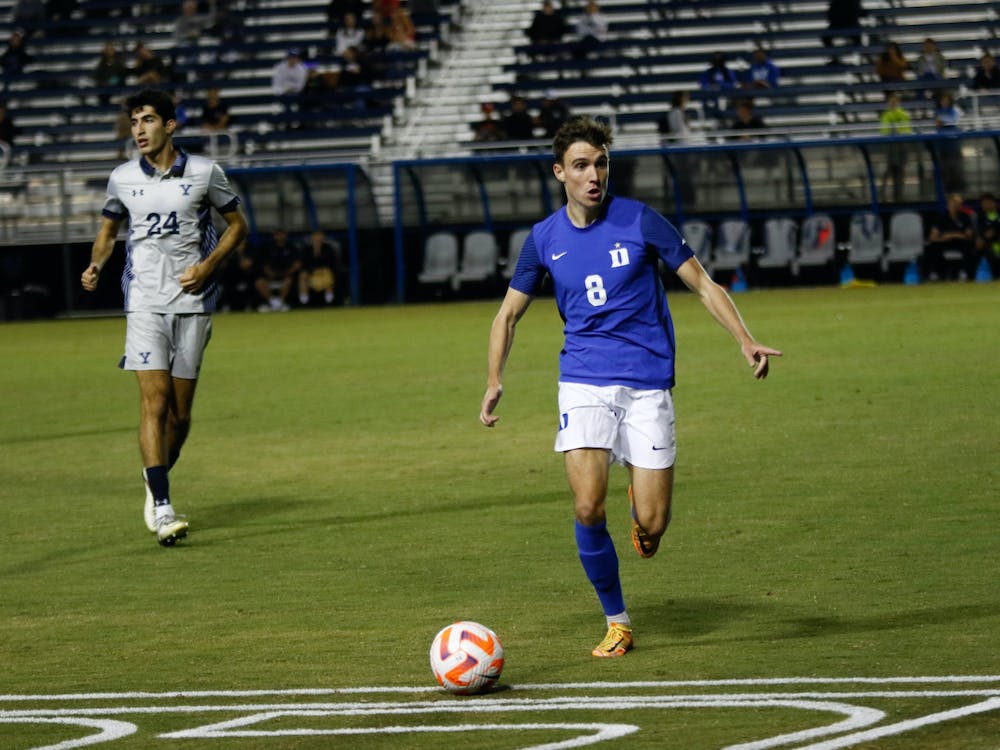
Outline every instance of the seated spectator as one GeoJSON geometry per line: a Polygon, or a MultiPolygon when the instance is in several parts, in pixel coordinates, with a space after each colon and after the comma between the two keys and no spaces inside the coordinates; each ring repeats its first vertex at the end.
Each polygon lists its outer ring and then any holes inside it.
{"type": "Polygon", "coordinates": [[[33,34],[46,22],[46,9],[44,0],[15,0],[11,13],[11,24],[21,27],[25,36],[33,34]]]}
{"type": "Polygon", "coordinates": [[[944,80],[946,73],[947,64],[934,39],[929,37],[923,41],[921,52],[915,63],[915,73],[918,80],[944,80]]]}
{"type": "Polygon", "coordinates": [[[985,52],[981,57],[975,72],[972,84],[972,88],[977,89],[996,89],[1000,88],[1000,69],[997,68],[994,58],[991,53],[985,52]]]}
{"type": "Polygon", "coordinates": [[[365,49],[375,55],[379,55],[383,53],[387,47],[391,39],[390,31],[391,29],[390,24],[379,16],[373,15],[367,28],[366,35],[365,49]]]}
{"type": "Polygon", "coordinates": [[[938,99],[937,107],[935,111],[935,124],[938,132],[955,132],[960,129],[959,124],[961,118],[962,112],[955,104],[953,95],[949,92],[943,92],[938,99]]]}
{"type": "Polygon", "coordinates": [[[875,71],[881,81],[885,83],[897,83],[903,81],[906,73],[909,69],[909,64],[899,45],[894,42],[888,42],[884,51],[877,58],[875,65],[875,71]]]}
{"type": "Polygon", "coordinates": [[[358,47],[349,47],[344,51],[342,64],[339,69],[339,76],[337,80],[337,87],[342,90],[364,93],[370,91],[375,77],[374,71],[367,56],[358,47]]]}
{"type": "Polygon", "coordinates": [[[757,47],[753,53],[750,67],[743,73],[743,86],[749,88],[775,88],[779,85],[780,71],[778,66],[770,60],[767,52],[761,47],[757,47]]]}
{"type": "Polygon", "coordinates": [[[131,72],[135,78],[136,85],[142,87],[155,87],[168,82],[170,77],[167,66],[160,56],[142,42],[137,42],[134,51],[134,60],[131,72]]]}
{"type": "Polygon", "coordinates": [[[311,233],[309,244],[303,249],[301,268],[298,278],[298,291],[300,305],[305,306],[311,302],[311,293],[322,294],[324,305],[331,305],[335,300],[336,272],[340,264],[340,245],[328,239],[322,230],[316,230],[311,233]]]}
{"type": "MultiPolygon", "coordinates": [[[[123,89],[126,85],[128,70],[124,59],[113,41],[107,41],[102,48],[98,62],[95,68],[94,75],[95,86],[102,88],[123,89]]],[[[102,106],[108,106],[114,93],[110,92],[100,92],[97,97],[102,106]]]]}
{"type": "Polygon", "coordinates": [[[181,14],[174,23],[173,34],[175,45],[180,47],[197,46],[201,35],[211,26],[211,20],[199,13],[198,0],[184,0],[181,6],[181,14]]]}
{"type": "Polygon", "coordinates": [[[565,103],[557,97],[556,93],[551,89],[546,91],[539,107],[539,113],[536,119],[536,125],[544,130],[545,137],[551,139],[564,122],[569,118],[569,110],[565,103]]]}
{"type": "Polygon", "coordinates": [[[979,256],[987,259],[994,277],[1000,276],[1000,214],[995,196],[991,193],[987,192],[981,195],[976,224],[977,229],[976,248],[979,256]]]}
{"type": "Polygon", "coordinates": [[[505,137],[501,122],[497,119],[496,112],[496,105],[490,102],[483,102],[480,107],[483,116],[482,120],[473,123],[474,139],[477,142],[491,142],[503,140],[505,137]]]}
{"type": "Polygon", "coordinates": [[[416,37],[416,28],[407,10],[398,6],[393,12],[390,22],[386,50],[391,51],[412,51],[417,48],[416,37]]]}
{"type": "Polygon", "coordinates": [[[278,311],[285,311],[289,310],[288,297],[302,264],[299,250],[290,243],[287,231],[279,228],[274,230],[270,239],[263,242],[258,254],[257,277],[255,286],[260,296],[269,301],[258,308],[259,312],[278,311]]]}
{"type": "Polygon", "coordinates": [[[293,48],[288,51],[284,60],[280,61],[272,68],[271,85],[272,92],[285,106],[286,113],[290,113],[297,108],[302,93],[305,89],[309,73],[301,58],[301,54],[298,49],[293,48]]]}
{"type": "Polygon", "coordinates": [[[227,129],[231,123],[231,119],[228,105],[221,98],[218,88],[212,87],[207,90],[205,99],[201,108],[201,127],[206,130],[213,131],[222,131],[227,129]]]}
{"type": "Polygon", "coordinates": [[[759,134],[750,131],[759,131],[765,129],[766,125],[763,119],[754,112],[754,105],[752,100],[745,99],[739,101],[736,106],[736,117],[730,125],[730,129],[734,131],[741,131],[734,137],[739,140],[754,140],[759,134]]]}
{"type": "Polygon", "coordinates": [[[353,14],[356,20],[363,18],[365,9],[365,3],[361,0],[331,0],[327,8],[328,36],[334,36],[337,29],[343,25],[348,13],[353,14]]]}
{"type": "Polygon", "coordinates": [[[371,6],[373,16],[380,19],[386,26],[391,25],[393,14],[400,6],[400,0],[372,0],[371,6]]]}
{"type": "Polygon", "coordinates": [[[567,32],[567,26],[562,14],[556,9],[552,0],[543,0],[542,8],[535,12],[531,24],[525,32],[531,43],[535,45],[551,45],[560,43],[567,32]]]}
{"type": "Polygon", "coordinates": [[[950,268],[957,268],[957,277],[961,280],[968,279],[974,272],[974,238],[973,221],[970,215],[965,211],[961,194],[953,193],[947,196],[947,210],[937,217],[931,228],[923,258],[925,265],[925,275],[930,281],[946,278],[950,268]]]}
{"type": "Polygon", "coordinates": [[[714,52],[711,58],[710,65],[700,76],[700,87],[705,90],[729,90],[735,88],[737,84],[737,76],[726,66],[725,55],[721,52],[714,52]]]}
{"type": "Polygon", "coordinates": [[[7,46],[0,56],[0,67],[3,75],[5,88],[9,81],[21,75],[32,58],[27,50],[25,32],[19,28],[10,33],[7,46]]]}
{"type": "Polygon", "coordinates": [[[12,117],[9,112],[5,101],[0,100],[0,140],[10,146],[12,146],[15,138],[18,134],[19,130],[15,124],[12,117]]]}
{"type": "Polygon", "coordinates": [[[342,56],[347,48],[354,47],[361,49],[365,46],[366,32],[358,22],[358,16],[354,13],[349,11],[344,13],[342,23],[336,30],[334,34],[334,46],[333,50],[335,55],[342,56]]]}
{"type": "Polygon", "coordinates": [[[503,118],[502,129],[509,140],[532,140],[534,136],[534,120],[528,111],[527,102],[522,96],[513,96],[510,102],[510,112],[503,118]]]}
{"type": "Polygon", "coordinates": [[[608,29],[608,21],[606,17],[601,11],[596,0],[588,0],[583,13],[576,18],[575,25],[575,33],[576,39],[573,56],[580,60],[600,48],[601,44],[607,39],[608,29]]]}
{"type": "MultiPolygon", "coordinates": [[[[860,46],[862,42],[862,36],[858,28],[860,24],[860,17],[867,14],[860,0],[829,0],[827,12],[827,32],[822,37],[823,45],[828,48],[832,48],[834,38],[845,38],[855,46],[860,46]]],[[[837,65],[840,61],[835,55],[830,62],[837,65]]]]}

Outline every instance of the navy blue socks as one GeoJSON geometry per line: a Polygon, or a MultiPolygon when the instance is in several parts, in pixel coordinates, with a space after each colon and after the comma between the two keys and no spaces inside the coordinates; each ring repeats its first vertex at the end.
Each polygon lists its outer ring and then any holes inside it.
{"type": "Polygon", "coordinates": [[[581,562],[586,573],[596,592],[606,616],[615,615],[625,612],[625,608],[619,574],[619,564],[616,551],[605,522],[592,526],[585,526],[576,520],[575,525],[576,541],[581,562]]]}

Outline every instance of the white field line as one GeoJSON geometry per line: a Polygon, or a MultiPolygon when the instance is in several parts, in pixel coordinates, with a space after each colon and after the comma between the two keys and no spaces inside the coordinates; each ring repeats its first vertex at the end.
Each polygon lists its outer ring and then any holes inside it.
{"type": "Polygon", "coordinates": [[[223,705],[163,705],[161,701],[173,699],[271,697],[306,697],[377,694],[413,695],[442,692],[437,687],[389,687],[289,690],[141,692],[73,694],[61,696],[0,695],[0,703],[113,700],[156,701],[159,705],[86,706],[0,710],[0,723],[59,723],[99,728],[100,733],[32,750],[68,750],[109,741],[138,731],[134,723],[85,717],[120,715],[232,713],[244,714],[234,719],[161,735],[165,738],[273,737],[299,735],[387,734],[480,731],[513,731],[533,728],[583,732],[563,741],[532,746],[523,750],[551,750],[580,747],[627,735],[639,729],[631,724],[587,723],[420,725],[390,727],[265,729],[258,725],[277,718],[299,717],[312,719],[339,716],[413,716],[433,714],[480,714],[575,711],[664,710],[668,709],[774,707],[841,714],[844,718],[824,726],[732,746],[724,750],[762,750],[793,746],[800,750],[833,750],[1000,708],[1000,676],[947,676],[937,677],[843,678],[773,678],[750,680],[668,681],[615,683],[603,682],[514,686],[511,693],[545,690],[608,690],[721,686],[734,687],[848,685],[882,686],[921,685],[926,689],[876,689],[830,692],[819,691],[600,696],[584,695],[544,698],[508,697],[497,694],[462,699],[275,703],[246,703],[223,705]],[[840,702],[849,699],[976,698],[978,703],[881,726],[873,726],[886,717],[882,710],[840,702]],[[944,686],[980,685],[979,689],[940,689],[944,686]]]}
{"type": "Polygon", "coordinates": [[[33,750],[67,750],[112,741],[131,735],[137,731],[136,725],[126,722],[111,720],[98,720],[82,718],[8,718],[0,716],[0,723],[36,723],[57,724],[98,728],[101,732],[80,738],[62,741],[56,744],[36,748],[33,750]]]}

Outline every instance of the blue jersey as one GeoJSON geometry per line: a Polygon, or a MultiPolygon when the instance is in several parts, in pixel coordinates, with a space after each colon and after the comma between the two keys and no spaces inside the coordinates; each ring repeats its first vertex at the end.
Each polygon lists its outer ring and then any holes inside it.
{"type": "Polygon", "coordinates": [[[674,272],[693,255],[676,228],[666,219],[639,201],[608,196],[600,218],[587,228],[574,227],[563,208],[534,226],[525,242],[510,287],[533,296],[547,272],[552,276],[558,308],[564,321],[565,342],[560,357],[560,380],[601,386],[616,385],[647,389],[670,389],[674,384],[675,345],[672,321],[658,271],[660,259],[674,272]]]}

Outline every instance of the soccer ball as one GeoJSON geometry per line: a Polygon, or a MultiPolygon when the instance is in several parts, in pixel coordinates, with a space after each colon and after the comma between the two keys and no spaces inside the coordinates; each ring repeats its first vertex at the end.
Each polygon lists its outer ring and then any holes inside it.
{"type": "Polygon", "coordinates": [[[440,685],[454,694],[465,695],[483,692],[493,686],[499,679],[504,663],[504,650],[496,634],[490,629],[476,622],[460,621],[447,626],[440,631],[433,640],[430,651],[430,663],[434,675],[440,685]]]}

